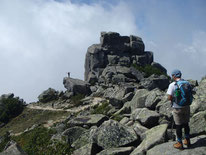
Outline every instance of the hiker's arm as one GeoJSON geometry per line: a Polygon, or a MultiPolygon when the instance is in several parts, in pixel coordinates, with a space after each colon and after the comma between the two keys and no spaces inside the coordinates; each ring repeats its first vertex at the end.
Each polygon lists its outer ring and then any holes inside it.
{"type": "Polygon", "coordinates": [[[168,95],[168,100],[172,101],[172,97],[173,99],[172,95],[168,95]]]}

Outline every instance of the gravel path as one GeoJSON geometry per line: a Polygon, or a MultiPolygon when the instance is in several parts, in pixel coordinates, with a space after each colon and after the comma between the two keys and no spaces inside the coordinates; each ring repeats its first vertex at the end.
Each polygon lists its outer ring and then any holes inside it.
{"type": "Polygon", "coordinates": [[[38,106],[31,104],[27,106],[27,108],[40,110],[44,110],[57,111],[64,111],[76,113],[89,108],[92,107],[93,107],[98,104],[102,101],[106,99],[104,99],[99,97],[94,97],[92,103],[93,104],[84,105],[78,106],[80,107],[76,107],[69,109],[58,109],[50,107],[51,106],[46,107],[38,106]]]}

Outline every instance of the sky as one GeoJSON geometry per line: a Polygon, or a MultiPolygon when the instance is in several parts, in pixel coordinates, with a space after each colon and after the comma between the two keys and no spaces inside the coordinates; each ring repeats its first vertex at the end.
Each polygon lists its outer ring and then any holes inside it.
{"type": "Polygon", "coordinates": [[[71,72],[71,78],[84,79],[84,64],[86,52],[89,46],[100,42],[100,33],[103,31],[109,32],[110,31],[117,32],[121,35],[135,35],[141,37],[144,42],[146,50],[154,52],[154,61],[163,65],[167,69],[169,76],[173,69],[180,69],[183,74],[183,78],[188,79],[201,80],[202,77],[206,75],[206,22],[205,18],[206,14],[206,0],[105,0],[0,0],[0,94],[14,93],[17,96],[24,99],[27,103],[37,101],[38,95],[48,88],[53,88],[60,91],[65,91],[63,84],[63,78],[67,76],[67,72],[71,72]]]}

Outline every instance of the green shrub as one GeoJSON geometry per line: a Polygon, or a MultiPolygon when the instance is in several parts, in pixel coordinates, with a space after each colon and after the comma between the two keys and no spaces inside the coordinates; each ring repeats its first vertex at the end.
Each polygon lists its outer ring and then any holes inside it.
{"type": "Polygon", "coordinates": [[[106,101],[104,102],[100,105],[97,107],[93,109],[91,113],[94,114],[102,114],[107,115],[108,111],[110,110],[109,103],[106,101]]]}
{"type": "Polygon", "coordinates": [[[37,125],[40,124],[44,124],[48,122],[50,120],[54,120],[52,121],[57,122],[60,120],[64,118],[67,118],[70,114],[70,112],[64,111],[52,111],[48,110],[32,109],[25,107],[22,113],[16,117],[14,118],[2,127],[0,129],[0,136],[3,136],[6,132],[11,130],[12,132],[12,133],[16,134],[24,131],[28,128],[29,128],[35,124],[37,125]]]}
{"type": "Polygon", "coordinates": [[[81,100],[85,97],[83,94],[78,94],[76,95],[71,97],[71,101],[73,105],[74,104],[76,106],[78,106],[82,104],[81,100]]]}
{"type": "Polygon", "coordinates": [[[118,121],[118,122],[122,120],[123,116],[119,114],[115,114],[117,115],[113,115],[112,118],[114,120],[118,121]]]}
{"type": "Polygon", "coordinates": [[[73,150],[72,149],[68,144],[59,142],[60,141],[54,141],[50,140],[52,136],[55,132],[54,130],[49,129],[41,127],[37,128],[34,128],[36,129],[29,131],[31,132],[23,133],[23,134],[13,138],[22,148],[26,153],[33,155],[43,155],[41,154],[51,155],[55,154],[58,155],[67,154],[71,154],[73,150]]]}
{"type": "Polygon", "coordinates": [[[19,115],[23,111],[24,107],[24,104],[21,102],[16,98],[5,98],[4,100],[4,97],[1,101],[0,108],[0,122],[7,123],[8,123],[10,119],[15,117],[19,115]]]}
{"type": "Polygon", "coordinates": [[[6,145],[10,140],[9,133],[7,132],[4,136],[0,137],[1,141],[0,139],[0,151],[1,153],[4,149],[6,145]]]}
{"type": "Polygon", "coordinates": [[[159,75],[164,75],[168,76],[166,74],[159,69],[153,66],[149,65],[141,66],[134,64],[131,66],[133,67],[141,72],[144,72],[145,73],[145,77],[148,77],[152,75],[152,74],[159,75]]]}

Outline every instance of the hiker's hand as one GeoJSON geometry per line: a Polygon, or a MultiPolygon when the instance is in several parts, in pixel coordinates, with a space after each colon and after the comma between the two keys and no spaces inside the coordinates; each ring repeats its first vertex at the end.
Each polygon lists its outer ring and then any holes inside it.
{"type": "Polygon", "coordinates": [[[168,95],[168,100],[172,101],[172,97],[173,99],[172,95],[168,95]]]}

